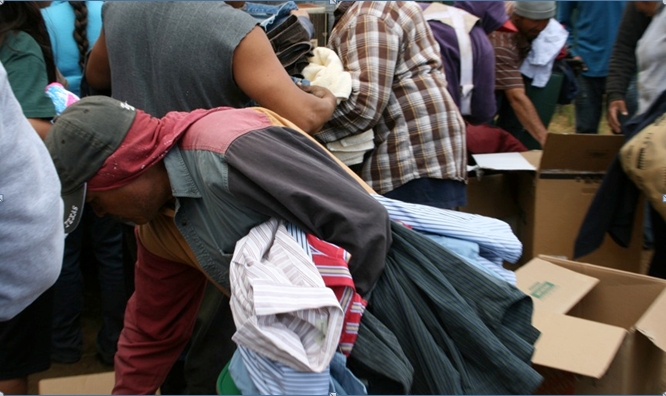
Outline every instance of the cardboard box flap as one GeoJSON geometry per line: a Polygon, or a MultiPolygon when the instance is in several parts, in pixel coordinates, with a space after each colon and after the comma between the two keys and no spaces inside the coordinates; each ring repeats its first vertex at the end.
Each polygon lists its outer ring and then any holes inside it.
{"type": "Polygon", "coordinates": [[[646,336],[650,340],[659,348],[663,351],[666,351],[666,289],[659,296],[638,321],[636,325],[636,329],[646,336]]]}
{"type": "Polygon", "coordinates": [[[535,258],[516,270],[517,287],[532,298],[535,304],[535,308],[542,309],[555,313],[566,313],[587,294],[600,281],[596,278],[569,270],[540,258],[535,258]]]}
{"type": "Polygon", "coordinates": [[[472,155],[478,167],[482,169],[505,171],[511,170],[516,171],[536,171],[537,167],[529,162],[529,160],[518,152],[511,152],[509,153],[475,154],[472,155]]]}
{"type": "Polygon", "coordinates": [[[535,345],[535,351],[532,362],[539,365],[563,370],[582,375],[599,379],[605,374],[616,355],[627,333],[625,329],[583,319],[536,309],[533,316],[533,325],[542,332],[535,345]]]}
{"type": "Polygon", "coordinates": [[[624,137],[620,135],[574,134],[560,134],[550,133],[545,144],[540,164],[540,171],[574,171],[605,172],[607,168],[620,149],[624,142],[624,137]]]}

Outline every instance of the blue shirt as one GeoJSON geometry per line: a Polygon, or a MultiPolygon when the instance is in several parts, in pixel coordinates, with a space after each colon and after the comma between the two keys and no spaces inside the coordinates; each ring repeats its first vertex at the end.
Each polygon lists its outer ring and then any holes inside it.
{"type": "Polygon", "coordinates": [[[570,33],[567,43],[569,51],[573,56],[580,56],[589,69],[583,73],[584,76],[593,77],[607,77],[609,60],[625,5],[625,1],[560,1],[558,5],[558,19],[570,33]]]}
{"type": "MultiPolygon", "coordinates": [[[[74,10],[67,1],[54,1],[47,7],[41,10],[48,30],[54,55],[56,66],[67,80],[69,84],[68,90],[80,97],[80,84],[82,76],[82,70],[79,64],[79,50],[73,35],[76,20],[74,10]]],[[[87,11],[87,39],[89,43],[88,50],[92,48],[100,33],[102,25],[101,15],[102,1],[86,1],[87,11]]]]}

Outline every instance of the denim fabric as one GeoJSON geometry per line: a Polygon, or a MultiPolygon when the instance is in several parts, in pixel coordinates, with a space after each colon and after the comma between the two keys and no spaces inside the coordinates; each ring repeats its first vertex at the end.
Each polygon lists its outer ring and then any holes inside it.
{"type": "Polygon", "coordinates": [[[397,188],[384,194],[385,197],[405,202],[426,205],[444,209],[456,209],[457,207],[466,205],[466,186],[464,182],[460,181],[429,178],[421,178],[412,180],[397,188]]]}
{"type": "Polygon", "coordinates": [[[289,1],[279,5],[274,5],[258,3],[246,2],[242,8],[242,10],[253,16],[267,32],[279,25],[289,17],[291,11],[299,8],[294,1],[289,1]]]}
{"type": "Polygon", "coordinates": [[[342,353],[337,352],[331,361],[330,366],[330,373],[331,377],[330,381],[329,394],[346,395],[366,395],[367,391],[365,386],[346,366],[346,358],[342,353]]]}
{"type": "Polygon", "coordinates": [[[574,102],[576,114],[576,133],[589,133],[594,134],[598,132],[598,128],[601,118],[606,79],[605,77],[588,77],[581,74],[578,78],[579,91],[574,102]]]}
{"type": "MultiPolygon", "coordinates": [[[[84,206],[84,220],[92,227],[91,235],[95,260],[98,264],[98,274],[101,295],[102,325],[97,337],[97,350],[106,361],[111,360],[116,351],[118,338],[123,326],[123,319],[127,296],[125,289],[122,255],[122,232],[120,224],[109,218],[100,218],[94,215],[89,206],[84,206]]],[[[57,361],[72,362],[80,360],[83,346],[80,318],[84,303],[83,284],[80,263],[85,227],[80,226],[66,238],[62,270],[54,288],[54,301],[52,347],[51,357],[57,361]]]]}

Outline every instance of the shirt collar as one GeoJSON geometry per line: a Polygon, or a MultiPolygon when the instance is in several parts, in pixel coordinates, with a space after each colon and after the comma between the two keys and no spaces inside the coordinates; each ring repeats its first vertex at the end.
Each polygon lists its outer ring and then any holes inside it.
{"type": "Polygon", "coordinates": [[[181,151],[178,146],[174,146],[164,158],[165,167],[166,167],[172,191],[173,197],[201,198],[201,194],[186,166],[181,151]]]}

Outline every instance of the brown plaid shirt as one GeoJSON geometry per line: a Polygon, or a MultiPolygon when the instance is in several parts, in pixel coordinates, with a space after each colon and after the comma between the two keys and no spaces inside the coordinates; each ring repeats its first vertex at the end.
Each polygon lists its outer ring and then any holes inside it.
{"type": "Polygon", "coordinates": [[[349,99],[340,103],[330,120],[316,137],[325,143],[373,129],[376,148],[366,157],[362,167],[362,178],[379,193],[386,193],[414,179],[425,177],[466,181],[466,157],[465,124],[455,104],[446,89],[446,80],[441,62],[439,46],[435,40],[418,4],[414,2],[364,2],[341,2],[346,9],[332,30],[328,46],[338,54],[345,69],[351,73],[353,82],[352,93],[349,99]]]}

